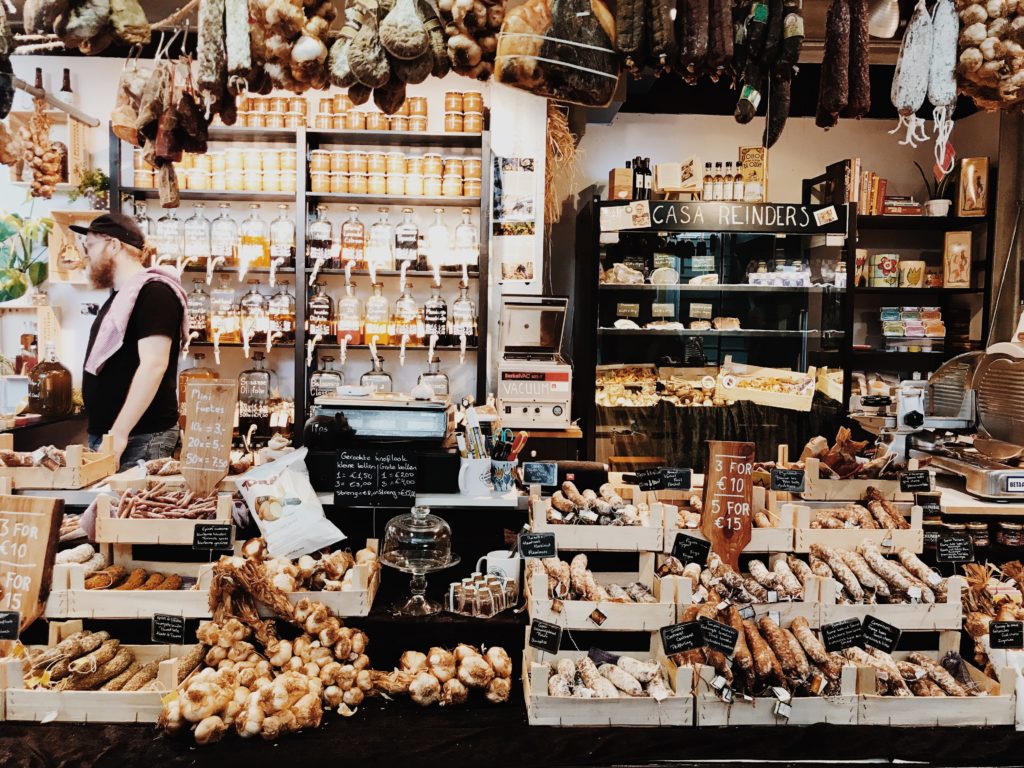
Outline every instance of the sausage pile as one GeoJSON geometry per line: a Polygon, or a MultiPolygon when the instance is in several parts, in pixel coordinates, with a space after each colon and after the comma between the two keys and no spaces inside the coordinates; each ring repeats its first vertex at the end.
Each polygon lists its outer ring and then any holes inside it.
{"type": "Polygon", "coordinates": [[[577,554],[570,563],[554,558],[548,558],[541,560],[527,559],[527,590],[535,574],[540,573],[546,574],[548,594],[542,597],[553,599],[625,603],[657,603],[652,591],[646,586],[638,581],[625,586],[614,584],[606,586],[598,582],[593,573],[588,567],[588,557],[584,554],[577,554]]]}

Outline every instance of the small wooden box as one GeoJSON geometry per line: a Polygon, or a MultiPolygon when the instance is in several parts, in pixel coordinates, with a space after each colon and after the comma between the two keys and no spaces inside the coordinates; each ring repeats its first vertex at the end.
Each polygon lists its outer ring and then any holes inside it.
{"type": "Polygon", "coordinates": [[[175,519],[171,520],[155,518],[116,518],[110,517],[112,498],[107,495],[98,495],[95,525],[95,539],[98,543],[121,544],[144,544],[193,545],[196,526],[206,524],[232,524],[232,502],[230,494],[218,494],[215,519],[175,519]]]}
{"type": "Polygon", "coordinates": [[[810,524],[815,509],[824,506],[836,506],[832,504],[824,505],[812,502],[807,504],[782,504],[781,509],[784,516],[788,513],[795,515],[796,523],[794,551],[802,553],[809,552],[812,543],[841,549],[852,550],[865,541],[869,541],[886,551],[894,551],[905,548],[917,554],[923,551],[922,507],[905,503],[896,503],[897,508],[906,515],[909,511],[911,528],[907,529],[877,529],[845,528],[837,529],[811,528],[810,524]]]}
{"type": "MultiPolygon", "coordinates": [[[[69,445],[66,450],[67,466],[51,470],[44,467],[0,467],[0,477],[10,478],[14,489],[43,489],[76,490],[94,484],[117,471],[117,460],[113,453],[111,435],[105,435],[99,452],[87,451],[83,445],[69,445]]],[[[0,450],[13,450],[13,433],[0,433],[0,450]]]]}
{"type": "Polygon", "coordinates": [[[904,630],[961,630],[963,612],[961,598],[966,583],[962,576],[950,576],[948,583],[947,601],[942,603],[876,604],[858,604],[838,605],[839,584],[831,579],[823,579],[820,591],[821,624],[826,624],[852,618],[862,622],[865,616],[870,615],[904,630]]]}
{"type": "MultiPolygon", "coordinates": [[[[825,501],[859,501],[865,498],[868,487],[874,487],[889,501],[914,501],[914,493],[900,491],[900,480],[872,479],[848,479],[838,480],[820,479],[819,459],[809,457],[805,462],[805,490],[801,495],[804,500],[825,501]]],[[[911,459],[908,463],[908,468],[912,470],[918,467],[917,459],[911,459]]]]}
{"type": "MultiPolygon", "coordinates": [[[[551,506],[550,499],[533,498],[530,504],[530,531],[555,533],[557,549],[571,551],[621,551],[658,552],[662,550],[664,507],[657,503],[650,504],[650,526],[626,526],[563,524],[552,524],[547,522],[547,514],[551,506]]],[[[616,489],[623,499],[635,504],[643,496],[636,487],[628,497],[626,489],[616,489]]]]}

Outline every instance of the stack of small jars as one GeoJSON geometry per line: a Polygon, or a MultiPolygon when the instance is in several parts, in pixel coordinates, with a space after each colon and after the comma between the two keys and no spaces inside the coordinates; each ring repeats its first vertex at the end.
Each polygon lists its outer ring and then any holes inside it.
{"type": "Polygon", "coordinates": [[[443,157],[439,154],[409,155],[399,151],[387,152],[346,151],[318,149],[311,152],[310,161],[311,193],[320,194],[388,195],[414,197],[480,197],[482,163],[480,157],[443,157]]]}
{"type": "Polygon", "coordinates": [[[315,127],[320,130],[375,131],[408,131],[423,132],[427,130],[427,99],[423,97],[408,97],[398,112],[390,116],[376,111],[356,110],[347,94],[337,94],[330,98],[324,97],[319,100],[318,112],[314,120],[315,127]]]}
{"type": "MultiPolygon", "coordinates": [[[[174,164],[180,190],[198,190],[294,193],[296,188],[296,151],[292,149],[230,147],[222,151],[209,152],[205,154],[184,154],[181,163],[174,164]]],[[[151,166],[146,163],[140,150],[136,150],[133,157],[134,173],[134,186],[140,188],[153,188],[155,184],[155,174],[151,166]]]]}
{"type": "Polygon", "coordinates": [[[482,133],[484,123],[482,94],[478,92],[461,92],[451,91],[445,93],[445,132],[452,133],[482,133]]]}
{"type": "Polygon", "coordinates": [[[243,96],[238,98],[238,126],[252,128],[284,128],[295,129],[306,125],[307,103],[304,97],[296,96],[275,95],[266,97],[254,96],[243,96]]]}

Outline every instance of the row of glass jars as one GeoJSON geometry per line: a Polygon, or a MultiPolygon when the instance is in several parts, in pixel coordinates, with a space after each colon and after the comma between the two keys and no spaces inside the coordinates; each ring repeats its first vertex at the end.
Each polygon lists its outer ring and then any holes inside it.
{"type": "MultiPolygon", "coordinates": [[[[327,115],[343,114],[354,110],[355,106],[346,93],[337,93],[330,97],[323,97],[318,100],[318,114],[327,115]]],[[[428,98],[420,96],[408,96],[394,115],[406,117],[419,116],[426,117],[428,113],[428,98]]],[[[362,111],[365,115],[384,114],[374,111],[362,111]]]]}
{"type": "Polygon", "coordinates": [[[377,174],[417,174],[427,176],[458,176],[465,179],[481,180],[482,162],[481,157],[444,157],[436,152],[413,156],[400,151],[390,152],[372,152],[316,149],[309,152],[310,172],[343,172],[377,174]]]}
{"type": "Polygon", "coordinates": [[[462,209],[462,219],[453,232],[443,220],[444,208],[434,208],[434,220],[426,230],[424,244],[420,247],[420,230],[415,220],[413,208],[402,208],[403,221],[395,227],[390,223],[388,207],[378,208],[378,220],[367,228],[360,219],[358,206],[349,206],[349,217],[341,225],[336,239],[334,227],[328,219],[326,206],[321,205],[316,208],[317,218],[308,226],[306,261],[314,269],[343,269],[350,261],[354,269],[366,269],[371,262],[378,270],[394,270],[398,263],[406,262],[418,269],[470,266],[478,265],[480,251],[479,228],[472,220],[472,209],[462,209]]]}
{"type": "Polygon", "coordinates": [[[336,172],[312,172],[310,191],[317,194],[347,194],[380,196],[387,195],[411,197],[428,197],[432,198],[447,197],[457,198],[462,197],[478,198],[481,193],[481,180],[464,179],[458,176],[426,176],[418,174],[371,174],[336,172]]]}
{"type": "Polygon", "coordinates": [[[384,295],[382,283],[373,283],[371,296],[364,303],[355,295],[355,284],[350,282],[343,297],[335,304],[322,283],[317,283],[307,305],[307,334],[310,339],[319,335],[324,342],[337,338],[337,343],[352,346],[374,343],[379,346],[404,344],[408,346],[429,346],[436,335],[435,346],[475,346],[477,342],[477,316],[475,303],[469,297],[467,284],[460,283],[458,297],[453,301],[450,314],[448,303],[441,294],[441,286],[433,285],[429,299],[421,304],[411,293],[412,283],[407,283],[393,305],[384,295]]]}
{"type": "Polygon", "coordinates": [[[296,318],[294,297],[287,282],[280,284],[278,291],[269,297],[261,292],[258,280],[249,280],[249,291],[238,298],[234,289],[223,279],[207,294],[202,280],[194,280],[192,289],[187,298],[187,305],[190,337],[194,342],[241,343],[247,339],[251,346],[265,345],[269,334],[273,343],[294,343],[296,318]]]}
{"type": "MultiPolygon", "coordinates": [[[[345,383],[345,374],[334,367],[334,358],[329,356],[320,357],[320,365],[310,378],[310,394],[313,399],[322,396],[334,396],[345,383]]],[[[450,394],[449,377],[440,370],[440,359],[434,355],[429,362],[427,369],[419,374],[416,384],[429,386],[435,396],[446,397],[450,394]]],[[[379,356],[371,356],[371,369],[360,376],[360,385],[376,392],[392,392],[393,380],[383,366],[383,359],[379,356]]]]}
{"type": "Polygon", "coordinates": [[[428,127],[428,121],[426,116],[409,116],[397,115],[389,116],[375,112],[365,112],[352,110],[344,113],[332,114],[318,114],[313,118],[314,126],[317,130],[376,131],[426,132],[428,127]]]}

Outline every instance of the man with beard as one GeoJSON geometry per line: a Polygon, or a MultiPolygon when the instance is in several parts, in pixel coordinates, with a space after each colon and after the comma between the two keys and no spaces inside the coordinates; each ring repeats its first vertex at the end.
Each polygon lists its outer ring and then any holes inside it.
{"type": "Polygon", "coordinates": [[[83,398],[88,416],[89,447],[96,449],[105,433],[111,433],[122,470],[139,462],[172,455],[178,441],[177,358],[182,338],[187,332],[186,298],[176,271],[158,267],[146,268],[143,264],[145,237],[133,218],[120,214],[104,214],[87,226],[71,226],[72,230],[84,236],[84,249],[90,280],[96,288],[112,288],[112,294],[102,306],[91,328],[83,375],[83,398]]]}

